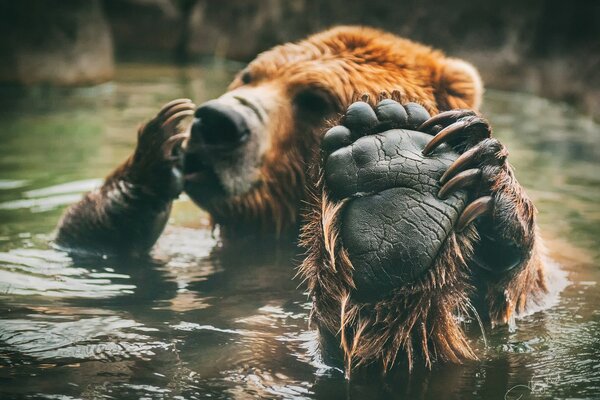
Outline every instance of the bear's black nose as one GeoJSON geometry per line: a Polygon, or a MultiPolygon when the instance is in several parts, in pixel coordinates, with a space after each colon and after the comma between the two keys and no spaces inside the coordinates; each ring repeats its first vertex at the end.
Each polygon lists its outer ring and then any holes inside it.
{"type": "Polygon", "coordinates": [[[250,131],[244,117],[238,112],[229,106],[223,104],[216,100],[211,100],[200,106],[195,112],[195,119],[192,125],[191,132],[191,143],[203,145],[218,150],[226,151],[233,150],[246,141],[250,133],[250,131]]]}

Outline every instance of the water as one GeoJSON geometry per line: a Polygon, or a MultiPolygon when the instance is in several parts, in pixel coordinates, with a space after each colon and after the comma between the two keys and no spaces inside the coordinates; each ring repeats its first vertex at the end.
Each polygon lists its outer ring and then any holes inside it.
{"type": "Polygon", "coordinates": [[[600,294],[597,287],[600,280],[600,127],[565,106],[534,97],[508,93],[488,92],[484,110],[494,124],[497,136],[508,145],[518,176],[538,205],[540,223],[551,255],[569,281],[561,277],[555,287],[567,285],[549,308],[518,320],[515,332],[504,327],[487,331],[488,345],[479,361],[460,366],[436,366],[432,372],[418,370],[411,376],[357,376],[348,383],[340,370],[323,364],[315,352],[314,333],[307,328],[308,299],[293,278],[299,257],[297,249],[249,243],[238,249],[221,248],[209,228],[207,216],[185,199],[177,201],[169,227],[159,243],[154,260],[73,259],[51,247],[52,230],[65,207],[93,186],[133,149],[136,126],[171,98],[190,97],[200,102],[221,94],[237,65],[214,63],[203,67],[185,68],[128,64],[119,67],[116,81],[96,88],[58,91],[41,88],[26,94],[5,90],[0,97],[0,308],[0,398],[70,399],[75,398],[209,398],[362,399],[369,398],[474,399],[600,398],[600,294]]]}

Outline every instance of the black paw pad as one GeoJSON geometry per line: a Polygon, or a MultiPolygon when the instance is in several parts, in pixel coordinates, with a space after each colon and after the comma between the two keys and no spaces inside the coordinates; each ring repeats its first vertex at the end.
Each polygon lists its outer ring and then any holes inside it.
{"type": "Polygon", "coordinates": [[[402,127],[407,126],[408,122],[408,115],[405,108],[399,103],[393,100],[389,99],[385,99],[379,102],[375,108],[375,112],[380,122],[386,124],[386,128],[398,128],[402,127]]]}
{"type": "Polygon", "coordinates": [[[392,290],[418,281],[433,264],[445,240],[452,232],[460,213],[465,207],[467,194],[464,190],[454,191],[439,199],[440,177],[459,156],[451,147],[445,144],[434,154],[425,157],[422,152],[435,136],[416,130],[431,117],[425,108],[415,103],[403,105],[391,99],[383,99],[373,108],[365,102],[357,102],[350,106],[342,125],[331,128],[324,136],[322,144],[324,151],[323,167],[324,181],[330,198],[336,200],[349,199],[340,215],[340,238],[347,251],[353,266],[353,279],[356,286],[355,296],[365,298],[378,297],[392,290]]]}
{"type": "Polygon", "coordinates": [[[339,125],[335,126],[327,131],[323,138],[322,145],[323,150],[327,152],[331,152],[337,149],[348,145],[352,143],[351,132],[348,128],[344,126],[339,125]]]}
{"type": "Polygon", "coordinates": [[[360,101],[352,104],[347,109],[344,119],[344,124],[352,133],[354,137],[359,137],[368,133],[377,126],[378,122],[377,116],[371,106],[365,102],[360,101]]]}
{"type": "Polygon", "coordinates": [[[420,105],[416,103],[408,103],[404,106],[408,115],[408,124],[404,127],[411,129],[416,129],[420,126],[431,117],[425,108],[420,105]]]}
{"type": "Polygon", "coordinates": [[[349,106],[342,120],[342,125],[331,128],[325,135],[323,139],[322,146],[323,150],[330,153],[341,147],[348,145],[353,141],[363,136],[382,132],[391,129],[411,129],[415,130],[422,124],[430,118],[430,116],[426,109],[420,105],[415,103],[409,103],[403,105],[392,99],[383,99],[374,107],[370,106],[367,102],[359,101],[354,103],[349,106]]]}

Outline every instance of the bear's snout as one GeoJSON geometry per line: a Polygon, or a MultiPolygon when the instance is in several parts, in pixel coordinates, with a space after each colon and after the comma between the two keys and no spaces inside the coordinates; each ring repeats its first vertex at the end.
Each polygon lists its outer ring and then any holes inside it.
{"type": "Polygon", "coordinates": [[[258,101],[248,93],[231,91],[216,99],[211,100],[201,105],[196,109],[188,140],[185,145],[183,161],[183,171],[186,183],[185,190],[198,204],[206,204],[208,200],[223,199],[243,195],[255,186],[261,177],[260,169],[262,165],[263,156],[269,143],[265,127],[268,117],[261,104],[255,105],[258,101]]]}
{"type": "Polygon", "coordinates": [[[216,100],[212,100],[205,103],[198,108],[194,113],[195,118],[191,128],[191,132],[190,145],[197,145],[209,147],[213,151],[217,151],[228,152],[236,149],[247,140],[250,134],[250,130],[245,117],[235,109],[216,100]]]}

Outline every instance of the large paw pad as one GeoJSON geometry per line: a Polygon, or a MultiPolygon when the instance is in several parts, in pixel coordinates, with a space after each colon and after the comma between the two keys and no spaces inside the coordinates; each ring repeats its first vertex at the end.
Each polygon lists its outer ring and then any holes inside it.
{"type": "Polygon", "coordinates": [[[331,128],[324,136],[322,147],[324,151],[324,173],[326,188],[330,197],[336,200],[350,199],[341,216],[341,239],[350,256],[354,268],[353,276],[358,294],[367,295],[415,282],[432,265],[465,205],[466,195],[465,191],[455,191],[439,198],[440,179],[447,169],[459,156],[449,145],[441,144],[435,153],[424,156],[423,151],[434,136],[414,130],[431,117],[424,108],[414,103],[403,105],[387,98],[373,108],[364,102],[356,102],[349,107],[341,125],[331,128]]]}

